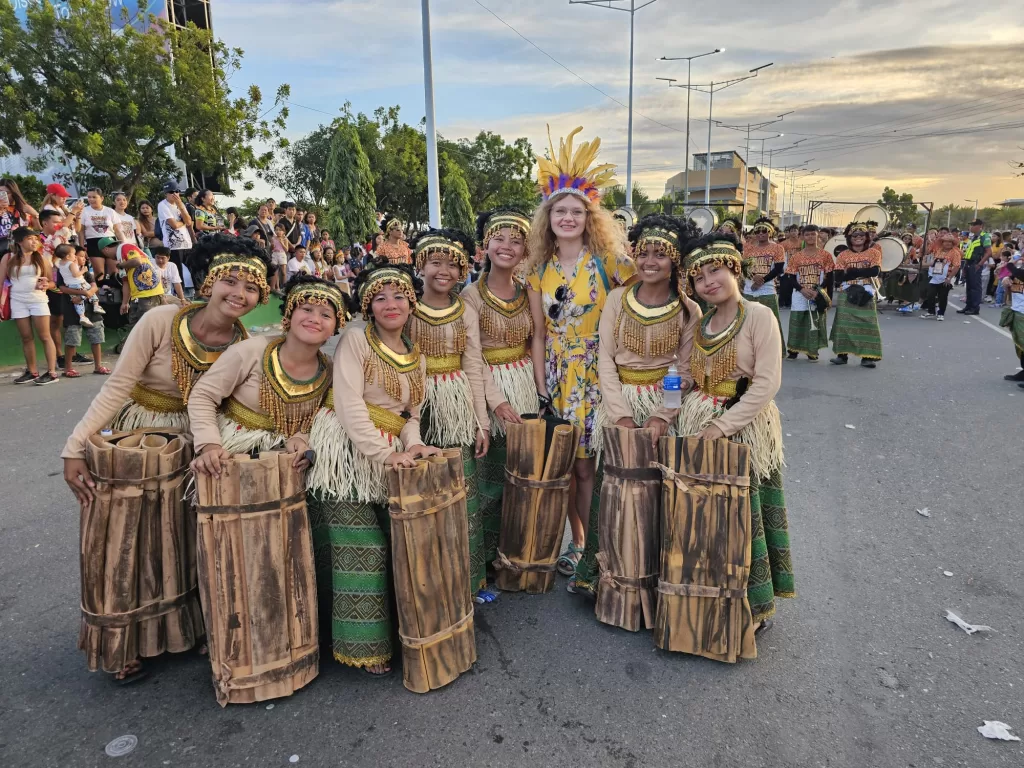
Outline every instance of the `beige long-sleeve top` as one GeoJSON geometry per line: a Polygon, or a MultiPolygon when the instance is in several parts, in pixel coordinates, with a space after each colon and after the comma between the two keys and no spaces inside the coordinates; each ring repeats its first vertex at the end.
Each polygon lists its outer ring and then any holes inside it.
{"type": "Polygon", "coordinates": [[[754,302],[746,302],[746,318],[736,338],[737,350],[737,363],[730,380],[737,380],[746,376],[750,381],[748,388],[736,404],[711,423],[720,428],[726,437],[732,436],[748,425],[761,410],[772,401],[781,386],[782,374],[782,357],[779,351],[781,343],[779,327],[772,311],[764,305],[754,302]]]}
{"type": "MultiPolygon", "coordinates": [[[[701,311],[696,303],[685,296],[681,298],[685,309],[667,322],[678,324],[681,330],[679,346],[674,352],[662,355],[642,356],[626,348],[621,342],[616,340],[616,330],[619,326],[626,294],[633,287],[621,287],[613,290],[609,295],[600,319],[599,328],[598,371],[604,407],[611,424],[623,418],[635,418],[622,393],[622,387],[617,368],[622,367],[640,370],[649,370],[667,367],[675,360],[682,380],[681,385],[684,393],[692,387],[689,361],[694,339],[694,332],[701,317],[701,311]]],[[[652,415],[672,424],[679,409],[660,408],[652,415]]],[[[648,338],[644,345],[649,349],[650,327],[645,334],[648,338]]]]}
{"type": "Polygon", "coordinates": [[[136,383],[172,397],[181,399],[181,392],[172,373],[172,323],[180,307],[176,304],[155,308],[145,313],[128,337],[113,371],[68,439],[61,454],[62,459],[84,459],[86,443],[91,436],[110,424],[113,418],[128,399],[136,383]]]}
{"type": "MultiPolygon", "coordinates": [[[[479,311],[465,303],[465,309],[462,317],[466,330],[466,339],[465,348],[462,354],[462,369],[468,379],[473,403],[473,408],[479,430],[489,433],[490,423],[487,408],[484,374],[486,367],[482,354],[480,331],[479,311]]],[[[455,323],[447,323],[440,326],[444,334],[446,354],[457,354],[455,330],[455,323]]],[[[418,341],[416,329],[419,321],[414,316],[409,322],[410,336],[414,343],[418,341]]]]}
{"type": "MultiPolygon", "coordinates": [[[[364,329],[351,327],[345,330],[334,354],[334,400],[336,416],[357,450],[369,459],[383,463],[396,449],[372,422],[366,404],[371,404],[397,414],[408,414],[408,419],[399,436],[406,450],[423,443],[420,433],[420,417],[421,405],[410,406],[410,387],[408,374],[400,374],[402,399],[398,400],[391,397],[379,381],[366,381],[364,365],[369,358],[376,355],[367,341],[364,329]]],[[[426,359],[420,356],[420,375],[425,375],[426,359]]],[[[377,365],[387,365],[382,360],[377,365]]]]}
{"type": "MultiPolygon", "coordinates": [[[[486,360],[482,360],[483,382],[487,408],[493,411],[499,406],[507,401],[503,393],[494,380],[486,360]]],[[[479,291],[479,280],[474,282],[459,295],[467,305],[467,312],[470,308],[475,312],[478,319],[483,309],[483,300],[479,291]]],[[[493,338],[484,332],[478,320],[477,326],[481,350],[481,355],[485,350],[506,348],[506,344],[503,340],[493,338]]],[[[524,312],[530,317],[529,303],[524,306],[524,312]]],[[[528,353],[530,341],[526,339],[526,349],[528,353]]]]}
{"type": "MultiPolygon", "coordinates": [[[[223,401],[231,397],[254,412],[266,415],[266,411],[261,407],[259,394],[263,373],[262,362],[267,346],[275,337],[259,336],[238,343],[227,349],[193,388],[189,397],[188,410],[197,454],[208,444],[221,445],[221,437],[217,417],[218,411],[223,401]]],[[[296,435],[285,435],[286,438],[299,437],[308,444],[308,433],[296,433],[296,435]]]]}

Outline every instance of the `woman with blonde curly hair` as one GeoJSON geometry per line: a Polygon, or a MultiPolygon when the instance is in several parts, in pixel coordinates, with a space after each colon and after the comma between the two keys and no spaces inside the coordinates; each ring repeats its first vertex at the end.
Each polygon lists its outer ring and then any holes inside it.
{"type": "Polygon", "coordinates": [[[627,254],[625,233],[600,202],[600,190],[613,183],[614,165],[593,165],[601,141],[585,142],[573,153],[573,139],[583,128],[577,128],[561,143],[557,155],[552,144],[550,159],[538,158],[540,191],[544,199],[534,215],[528,242],[527,287],[534,327],[531,348],[538,394],[556,415],[580,428],[582,435],[573,470],[574,492],[569,514],[573,540],[558,561],[558,572],[574,576],[568,590],[575,593],[577,564],[584,549],[595,484],[596,416],[600,400],[597,365],[598,325],[607,296],[614,288],[631,283],[637,269],[627,254]]]}

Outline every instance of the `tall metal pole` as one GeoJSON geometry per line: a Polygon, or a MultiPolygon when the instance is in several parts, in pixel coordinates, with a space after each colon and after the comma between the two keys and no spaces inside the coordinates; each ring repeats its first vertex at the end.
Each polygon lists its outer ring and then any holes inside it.
{"type": "Polygon", "coordinates": [[[745,153],[743,163],[744,189],[742,210],[740,222],[741,226],[745,226],[748,197],[748,164],[749,152],[750,126],[748,122],[745,144],[745,153]]]}
{"type": "Polygon", "coordinates": [[[684,183],[685,189],[684,196],[684,219],[686,212],[686,207],[689,203],[689,188],[688,173],[690,138],[690,105],[691,83],[691,71],[692,59],[688,58],[687,103],[686,136],[686,145],[684,155],[684,183]]]}
{"type": "Polygon", "coordinates": [[[767,204],[766,213],[770,218],[771,214],[771,183],[772,157],[773,149],[770,149],[769,154],[768,172],[767,181],[767,204]]]}
{"type": "Polygon", "coordinates": [[[713,124],[712,120],[714,84],[712,80],[709,90],[709,100],[708,137],[706,161],[705,190],[704,203],[707,208],[710,204],[710,189],[711,167],[711,150],[712,128],[713,124]]]}
{"type": "Polygon", "coordinates": [[[780,226],[787,226],[783,220],[786,206],[786,185],[788,174],[788,169],[783,170],[782,202],[780,216],[780,226]]]}
{"type": "Polygon", "coordinates": [[[630,53],[628,127],[627,152],[626,207],[632,208],[633,187],[632,180],[632,156],[633,134],[633,105],[634,83],[634,58],[635,0],[631,0],[630,15],[630,53]]]}
{"type": "Polygon", "coordinates": [[[429,0],[421,0],[423,45],[427,157],[428,197],[430,225],[436,228],[442,227],[441,216],[439,178],[433,87],[429,0]]]}

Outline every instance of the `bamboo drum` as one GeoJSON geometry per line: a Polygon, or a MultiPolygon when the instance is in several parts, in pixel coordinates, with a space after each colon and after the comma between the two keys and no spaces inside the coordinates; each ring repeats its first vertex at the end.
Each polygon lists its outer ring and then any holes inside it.
{"type": "Polygon", "coordinates": [[[537,594],[550,591],[554,584],[556,563],[568,513],[570,475],[580,437],[580,430],[564,423],[551,427],[542,419],[524,419],[522,424],[507,424],[507,460],[498,553],[494,566],[498,570],[496,586],[503,591],[524,591],[537,594]]]}
{"type": "Polygon", "coordinates": [[[707,440],[663,437],[658,451],[663,475],[662,540],[657,612],[653,635],[657,647],[732,663],[741,658],[756,658],[753,621],[746,592],[751,564],[750,460],[748,447],[725,439],[707,440]]]}
{"type": "Polygon", "coordinates": [[[209,653],[217,701],[222,707],[230,703],[251,703],[290,695],[317,677],[319,660],[317,600],[313,551],[302,476],[293,468],[294,454],[267,451],[254,459],[239,453],[223,464],[220,478],[197,474],[198,508],[198,575],[209,641],[209,653]]]}
{"type": "Polygon", "coordinates": [[[657,457],[651,430],[609,426],[604,428],[604,478],[600,495],[599,522],[599,554],[600,576],[597,588],[595,615],[599,621],[631,631],[654,627],[660,554],[661,471],[651,466],[657,457]]]}
{"type": "Polygon", "coordinates": [[[476,662],[472,588],[470,584],[468,519],[462,453],[460,449],[448,449],[439,455],[417,461],[415,468],[394,468],[388,471],[393,572],[403,663],[403,681],[406,688],[417,693],[425,693],[449,684],[476,662]]]}
{"type": "Polygon", "coordinates": [[[142,429],[108,435],[92,435],[86,447],[86,462],[96,486],[92,503],[81,507],[80,528],[81,620],[78,647],[85,652],[89,671],[118,672],[138,657],[154,657],[167,651],[177,653],[193,648],[203,632],[197,591],[194,524],[184,497],[184,481],[191,457],[191,447],[177,430],[142,429]]]}

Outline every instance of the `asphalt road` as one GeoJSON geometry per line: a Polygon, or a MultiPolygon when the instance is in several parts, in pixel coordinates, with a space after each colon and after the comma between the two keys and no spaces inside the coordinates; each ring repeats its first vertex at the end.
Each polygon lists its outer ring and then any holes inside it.
{"type": "MultiPolygon", "coordinates": [[[[152,661],[150,678],[130,687],[116,687],[106,675],[88,673],[76,645],[78,622],[77,510],[59,475],[61,444],[102,381],[90,376],[45,388],[0,384],[0,407],[6,458],[0,478],[0,766],[261,766],[331,766],[710,766],[779,767],[1023,766],[1024,743],[988,741],[975,730],[986,720],[1002,720],[1024,737],[1024,584],[1020,461],[1024,447],[1024,391],[1001,379],[1016,368],[1010,340],[973,318],[969,325],[954,313],[943,325],[888,313],[882,319],[885,359],[877,370],[788,362],[778,403],[784,412],[788,466],[786,485],[799,598],[781,602],[775,627],[759,642],[759,659],[731,666],[654,650],[648,633],[629,634],[597,624],[591,604],[559,589],[545,596],[508,595],[477,612],[478,665],[448,688],[422,697],[405,691],[398,674],[381,681],[324,660],[319,679],[296,696],[267,705],[217,707],[206,660],[191,654],[152,661]],[[138,736],[138,747],[130,756],[112,759],[103,746],[123,733],[138,736]],[[946,609],[997,632],[969,636],[944,618],[946,609]]],[[[994,323],[998,313],[986,307],[981,318],[994,323]]]]}

